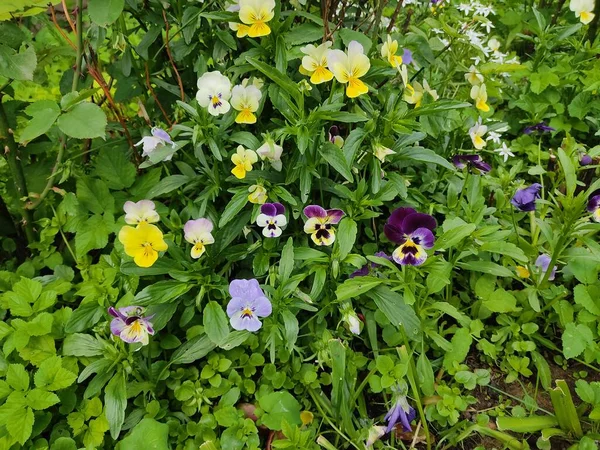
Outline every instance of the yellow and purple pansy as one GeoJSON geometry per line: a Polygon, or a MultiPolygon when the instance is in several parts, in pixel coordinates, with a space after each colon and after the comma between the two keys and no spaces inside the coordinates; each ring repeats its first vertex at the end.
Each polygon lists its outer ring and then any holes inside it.
{"type": "Polygon", "coordinates": [[[128,307],[116,308],[112,307],[108,308],[108,313],[115,318],[111,322],[110,327],[112,334],[118,337],[123,341],[127,343],[134,343],[141,342],[144,346],[148,344],[150,335],[154,335],[155,332],[150,321],[152,317],[144,317],[145,308],[138,306],[126,306],[128,307]]]}
{"type": "Polygon", "coordinates": [[[393,251],[392,258],[397,264],[418,266],[424,263],[428,256],[425,250],[433,247],[435,239],[433,232],[437,225],[436,221],[431,215],[416,212],[413,208],[397,208],[391,215],[384,228],[385,234],[389,240],[400,245],[393,251]]]}
{"type": "Polygon", "coordinates": [[[326,210],[320,206],[316,205],[309,205],[304,210],[304,214],[308,219],[304,226],[304,230],[306,233],[311,235],[311,238],[316,245],[324,245],[328,246],[333,244],[335,240],[335,231],[332,225],[338,224],[345,214],[341,209],[332,209],[326,210]]]}
{"type": "Polygon", "coordinates": [[[596,190],[590,195],[587,206],[587,211],[592,214],[593,221],[600,222],[600,190],[596,190]]]}

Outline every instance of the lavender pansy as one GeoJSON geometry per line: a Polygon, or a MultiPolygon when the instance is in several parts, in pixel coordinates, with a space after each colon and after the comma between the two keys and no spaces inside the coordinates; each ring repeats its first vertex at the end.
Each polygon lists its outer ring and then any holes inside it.
{"type": "Polygon", "coordinates": [[[144,317],[145,308],[138,306],[129,306],[117,309],[113,307],[108,308],[108,313],[115,318],[111,322],[110,326],[112,334],[118,337],[125,342],[130,343],[134,343],[141,342],[144,346],[148,344],[150,335],[154,335],[155,332],[150,321],[152,317],[144,317]]]}
{"type": "MultiPolygon", "coordinates": [[[[551,261],[551,257],[546,254],[541,254],[536,260],[535,264],[537,268],[541,271],[541,276],[544,277],[549,268],[551,261]]],[[[556,272],[557,270],[557,266],[554,266],[551,271],[550,276],[549,274],[548,280],[551,281],[555,279],[556,272]]]]}
{"type": "Polygon", "coordinates": [[[483,161],[479,155],[455,155],[453,158],[453,164],[459,169],[463,169],[469,167],[477,170],[482,173],[487,173],[491,170],[491,166],[487,163],[483,161]]]}
{"type": "Polygon", "coordinates": [[[426,249],[432,248],[435,240],[433,232],[437,225],[435,220],[431,215],[416,212],[413,208],[399,208],[392,213],[385,226],[384,231],[388,239],[400,245],[394,250],[392,257],[395,262],[402,265],[421,265],[426,261],[427,257],[426,249]]]}
{"type": "Polygon", "coordinates": [[[326,210],[320,206],[316,205],[309,205],[304,210],[304,214],[308,219],[304,226],[304,230],[306,233],[311,235],[311,238],[316,245],[332,245],[335,240],[335,231],[332,225],[339,223],[345,214],[341,209],[332,209],[326,210]]]}
{"type": "Polygon", "coordinates": [[[512,204],[521,211],[527,212],[536,210],[536,200],[540,198],[540,194],[541,186],[539,183],[535,183],[530,186],[523,189],[517,190],[511,201],[512,204]]]}
{"type": "Polygon", "coordinates": [[[397,387],[396,391],[396,395],[394,403],[386,415],[384,419],[387,423],[386,433],[389,433],[393,430],[397,423],[401,423],[404,432],[408,432],[412,431],[410,422],[416,418],[416,411],[410,406],[408,404],[406,397],[402,392],[403,390],[397,387]]]}
{"type": "Polygon", "coordinates": [[[404,49],[403,52],[402,59],[402,63],[406,65],[408,65],[412,63],[413,62],[413,58],[412,53],[409,49],[404,49]]]}
{"type": "Polygon", "coordinates": [[[523,132],[523,133],[528,135],[533,133],[536,132],[540,133],[549,132],[555,131],[555,129],[547,125],[543,121],[539,123],[531,126],[526,127],[523,132]]]}
{"type": "Polygon", "coordinates": [[[596,190],[590,195],[587,206],[587,211],[591,213],[594,221],[600,222],[600,190],[596,190]]]}
{"type": "Polygon", "coordinates": [[[137,202],[126,201],[123,207],[125,214],[125,222],[130,225],[137,225],[143,222],[148,223],[156,223],[161,219],[155,209],[155,204],[150,200],[141,200],[137,202]]]}
{"type": "Polygon", "coordinates": [[[236,330],[245,330],[253,332],[258,331],[262,325],[258,317],[266,317],[270,315],[272,311],[272,306],[270,302],[264,294],[256,279],[237,279],[232,281],[229,286],[229,292],[232,297],[227,306],[227,314],[230,318],[230,324],[236,330]]]}
{"type": "Polygon", "coordinates": [[[256,219],[256,224],[263,228],[262,234],[266,237],[279,237],[282,233],[282,227],[287,226],[287,220],[284,214],[285,212],[285,207],[280,203],[265,203],[260,207],[261,212],[256,219]]]}
{"type": "MultiPolygon", "coordinates": [[[[175,145],[170,136],[166,131],[162,129],[154,126],[151,130],[151,136],[145,136],[138,142],[134,145],[137,146],[142,145],[143,151],[142,156],[150,156],[154,152],[164,147],[168,144],[174,149],[175,145]]],[[[169,153],[171,154],[166,155],[163,160],[169,160],[173,157],[173,153],[169,153]]]]}
{"type": "Polygon", "coordinates": [[[587,153],[583,153],[580,157],[580,164],[581,166],[585,166],[593,164],[593,158],[589,155],[587,153]]]}

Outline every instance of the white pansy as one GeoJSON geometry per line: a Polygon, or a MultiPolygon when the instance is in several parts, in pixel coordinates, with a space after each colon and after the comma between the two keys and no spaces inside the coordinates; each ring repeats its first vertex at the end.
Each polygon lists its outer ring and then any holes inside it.
{"type": "Polygon", "coordinates": [[[218,71],[204,73],[198,80],[198,90],[196,98],[200,106],[206,108],[211,115],[216,116],[227,113],[230,109],[230,104],[228,100],[231,98],[231,83],[228,78],[224,76],[218,71]]]}

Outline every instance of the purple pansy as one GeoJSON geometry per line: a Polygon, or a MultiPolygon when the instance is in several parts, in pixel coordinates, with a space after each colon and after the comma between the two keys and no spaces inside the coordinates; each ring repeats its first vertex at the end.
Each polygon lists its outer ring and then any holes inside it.
{"type": "Polygon", "coordinates": [[[512,199],[511,198],[511,203],[517,208],[521,211],[527,212],[536,210],[536,200],[540,198],[540,194],[541,186],[539,183],[535,183],[530,186],[526,188],[517,190],[512,199]]]}
{"type": "MultiPolygon", "coordinates": [[[[536,260],[535,264],[537,268],[541,271],[541,276],[544,277],[549,268],[551,260],[550,256],[546,254],[541,254],[536,260]]],[[[555,279],[555,275],[557,270],[557,266],[554,266],[548,278],[549,282],[555,279]]]]}
{"type": "Polygon", "coordinates": [[[284,214],[285,212],[285,207],[280,203],[264,203],[261,207],[261,214],[259,214],[256,220],[257,225],[263,228],[262,234],[266,237],[279,237],[282,233],[282,227],[287,226],[287,220],[284,214]]]}
{"type": "MultiPolygon", "coordinates": [[[[348,278],[353,278],[359,276],[365,276],[369,275],[370,269],[374,269],[380,265],[373,262],[366,264],[359,269],[352,273],[348,278]]],[[[391,261],[392,257],[388,255],[384,252],[376,252],[374,256],[387,259],[391,261]]]]}
{"type": "Polygon", "coordinates": [[[138,306],[130,306],[121,308],[108,307],[108,313],[115,318],[111,322],[110,326],[112,334],[118,337],[125,342],[130,343],[140,342],[144,345],[148,344],[150,335],[154,335],[155,332],[150,321],[152,317],[144,317],[145,308],[138,306]]]}
{"type": "Polygon", "coordinates": [[[589,155],[587,153],[583,153],[580,157],[580,165],[583,166],[591,165],[593,162],[593,158],[589,155]]]}
{"type": "Polygon", "coordinates": [[[227,306],[227,314],[230,318],[230,324],[236,330],[245,330],[254,332],[260,329],[262,324],[258,318],[270,316],[272,310],[272,306],[270,302],[264,294],[256,279],[239,279],[231,281],[229,288],[229,292],[232,297],[227,306]]]}
{"type": "Polygon", "coordinates": [[[587,206],[587,211],[591,213],[594,221],[600,222],[600,190],[596,190],[590,195],[587,206]]]}
{"type": "Polygon", "coordinates": [[[304,226],[304,231],[309,234],[316,245],[332,245],[335,240],[335,231],[332,225],[339,223],[345,214],[341,209],[332,209],[326,210],[320,206],[316,205],[308,205],[304,210],[304,214],[308,219],[304,226]]]}
{"type": "Polygon", "coordinates": [[[555,131],[555,129],[547,125],[543,121],[539,123],[531,126],[526,127],[523,132],[523,133],[528,135],[533,133],[536,132],[540,133],[549,132],[555,131]]]}
{"type": "Polygon", "coordinates": [[[393,251],[392,257],[395,262],[402,265],[422,265],[428,257],[425,249],[432,249],[435,239],[433,232],[437,225],[435,220],[431,215],[416,212],[413,208],[400,208],[393,211],[384,228],[384,232],[389,240],[401,245],[393,251]]]}
{"type": "Polygon", "coordinates": [[[467,167],[473,168],[477,170],[482,173],[486,173],[491,170],[491,166],[487,163],[483,161],[479,155],[455,155],[453,158],[453,163],[457,168],[462,170],[467,167]]]}
{"type": "Polygon", "coordinates": [[[329,128],[328,135],[328,137],[329,141],[340,148],[343,146],[344,140],[341,134],[340,128],[336,125],[334,125],[329,128]]]}
{"type": "Polygon", "coordinates": [[[402,59],[402,63],[407,65],[412,63],[413,61],[412,52],[408,49],[404,49],[403,52],[402,59]]]}
{"type": "Polygon", "coordinates": [[[397,423],[402,423],[403,431],[408,432],[412,432],[410,422],[416,418],[416,413],[415,409],[409,406],[405,395],[397,394],[395,402],[384,418],[387,423],[386,434],[392,431],[397,423]]]}

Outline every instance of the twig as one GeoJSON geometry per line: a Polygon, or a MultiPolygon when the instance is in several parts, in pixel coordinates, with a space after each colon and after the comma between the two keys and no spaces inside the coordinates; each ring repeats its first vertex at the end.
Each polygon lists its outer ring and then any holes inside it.
{"type": "Polygon", "coordinates": [[[62,28],[58,23],[56,16],[54,7],[50,4],[50,9],[53,23],[57,29],[66,41],[66,42],[74,49],[78,48],[76,46],[70,39],[66,34],[62,28]]]}
{"type": "Polygon", "coordinates": [[[75,25],[70,16],[65,0],[61,0],[61,4],[63,9],[63,11],[68,22],[73,33],[77,33],[75,25]]]}
{"type": "Polygon", "coordinates": [[[146,84],[152,95],[155,101],[170,127],[172,123],[167,114],[165,110],[159,100],[154,90],[151,85],[148,63],[146,61],[145,65],[146,83],[146,84]]]}
{"type": "Polygon", "coordinates": [[[72,86],[72,91],[77,91],[79,79],[81,75],[82,62],[83,50],[83,26],[82,22],[83,10],[83,0],[77,0],[77,27],[76,31],[77,37],[77,53],[75,70],[74,72],[72,86]]]}
{"type": "Polygon", "coordinates": [[[390,33],[392,30],[398,17],[400,11],[403,5],[403,0],[397,0],[397,5],[390,19],[390,22],[387,28],[387,32],[390,33]]]}
{"type": "Polygon", "coordinates": [[[413,439],[411,443],[411,445],[409,449],[410,450],[415,448],[415,446],[418,436],[421,426],[421,421],[419,421],[415,430],[413,439]]]}
{"type": "Polygon", "coordinates": [[[163,18],[166,26],[165,41],[165,46],[168,57],[176,76],[180,90],[181,100],[184,101],[185,99],[185,95],[182,80],[176,66],[171,53],[169,45],[169,31],[170,27],[167,19],[166,12],[163,8],[162,14],[163,12],[163,18]]]}

